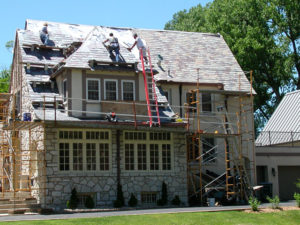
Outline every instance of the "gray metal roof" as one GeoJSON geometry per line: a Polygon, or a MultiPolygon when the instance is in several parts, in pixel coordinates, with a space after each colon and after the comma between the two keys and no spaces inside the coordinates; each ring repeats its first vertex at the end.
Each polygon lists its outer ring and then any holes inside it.
{"type": "Polygon", "coordinates": [[[286,94],[265,126],[261,133],[256,140],[256,145],[260,146],[277,144],[290,142],[293,141],[300,141],[300,89],[286,94]]]}

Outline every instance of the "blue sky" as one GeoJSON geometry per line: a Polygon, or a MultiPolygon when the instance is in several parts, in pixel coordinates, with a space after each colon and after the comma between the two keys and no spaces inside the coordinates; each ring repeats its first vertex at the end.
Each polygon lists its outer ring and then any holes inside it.
{"type": "Polygon", "coordinates": [[[105,1],[101,0],[53,0],[49,1],[33,0],[1,0],[0,6],[1,10],[0,19],[0,25],[1,29],[0,38],[0,68],[9,67],[12,61],[12,53],[9,53],[5,47],[5,43],[10,40],[14,40],[16,29],[24,29],[25,21],[27,19],[44,20],[49,21],[81,24],[126,27],[145,28],[154,29],[163,29],[166,22],[172,19],[173,14],[181,10],[190,8],[199,4],[204,5],[211,0],[109,0],[105,1]]]}

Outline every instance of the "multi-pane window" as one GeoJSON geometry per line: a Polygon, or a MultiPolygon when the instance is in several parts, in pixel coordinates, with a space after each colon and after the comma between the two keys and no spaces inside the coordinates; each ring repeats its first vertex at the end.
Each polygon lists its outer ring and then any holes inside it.
{"type": "Polygon", "coordinates": [[[118,99],[117,94],[118,96],[117,85],[117,81],[113,80],[105,80],[105,100],[116,100],[118,99]]]}
{"type": "Polygon", "coordinates": [[[83,170],[83,144],[81,143],[73,143],[73,170],[75,171],[79,171],[83,170]]]}
{"type": "Polygon", "coordinates": [[[87,170],[96,170],[96,144],[94,143],[87,143],[86,146],[86,164],[87,170]]]}
{"type": "Polygon", "coordinates": [[[162,144],[162,169],[165,170],[171,170],[171,148],[170,144],[162,144]]]}
{"type": "Polygon", "coordinates": [[[90,130],[86,131],[82,129],[83,130],[71,130],[63,129],[58,132],[59,144],[59,167],[60,171],[101,171],[109,171],[111,167],[110,165],[111,161],[111,144],[110,135],[109,131],[105,130],[90,130]]]}
{"type": "Polygon", "coordinates": [[[157,144],[150,144],[150,170],[159,170],[159,145],[157,144]]]}
{"type": "Polygon", "coordinates": [[[151,132],[150,135],[150,140],[170,140],[171,138],[171,136],[169,132],[151,132]]]}
{"type": "Polygon", "coordinates": [[[211,112],[212,110],[212,101],[211,94],[209,93],[202,93],[202,111],[205,112],[211,112]]]}
{"type": "Polygon", "coordinates": [[[134,144],[125,144],[125,170],[134,170],[134,144]]]}
{"type": "Polygon", "coordinates": [[[92,139],[99,140],[108,140],[109,138],[109,132],[107,131],[87,131],[86,134],[86,139],[87,139],[94,140],[92,139]]]}
{"type": "Polygon", "coordinates": [[[147,153],[146,144],[137,144],[137,148],[138,160],[138,170],[147,170],[147,153]]]}
{"type": "Polygon", "coordinates": [[[105,143],[104,145],[104,143],[100,143],[99,146],[99,160],[100,170],[102,171],[109,170],[109,144],[105,143]]]}
{"type": "Polygon", "coordinates": [[[59,146],[59,167],[61,171],[68,171],[70,168],[70,152],[69,143],[60,143],[59,146]]]}
{"type": "Polygon", "coordinates": [[[99,101],[100,99],[100,81],[96,79],[87,79],[87,100],[99,101]]]}
{"type": "Polygon", "coordinates": [[[145,132],[125,132],[125,140],[146,140],[147,138],[146,134],[148,133],[145,132]]]}
{"type": "Polygon", "coordinates": [[[135,92],[134,85],[134,81],[122,81],[122,99],[127,101],[131,101],[135,100],[135,99],[134,90],[135,92]]]}
{"type": "Polygon", "coordinates": [[[59,131],[59,138],[62,139],[82,139],[83,137],[82,131],[59,131]]]}
{"type": "Polygon", "coordinates": [[[126,170],[147,171],[168,171],[172,170],[172,142],[171,133],[165,132],[152,132],[130,131],[124,131],[124,165],[126,170]]]}
{"type": "Polygon", "coordinates": [[[157,192],[142,192],[141,195],[141,202],[144,204],[149,204],[156,203],[157,199],[157,192]]]}

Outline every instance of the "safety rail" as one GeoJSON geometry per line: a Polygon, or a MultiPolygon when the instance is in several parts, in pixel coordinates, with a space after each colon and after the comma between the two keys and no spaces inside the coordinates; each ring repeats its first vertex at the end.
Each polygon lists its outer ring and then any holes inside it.
{"type": "Polygon", "coordinates": [[[259,135],[255,142],[255,144],[257,147],[262,146],[268,146],[280,144],[291,144],[293,147],[296,142],[300,142],[300,132],[290,131],[262,131],[259,135]]]}

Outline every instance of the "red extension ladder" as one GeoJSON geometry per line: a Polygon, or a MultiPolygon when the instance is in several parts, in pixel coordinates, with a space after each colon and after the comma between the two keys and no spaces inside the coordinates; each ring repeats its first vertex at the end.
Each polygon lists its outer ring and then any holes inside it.
{"type": "Polygon", "coordinates": [[[142,69],[144,78],[145,94],[147,103],[147,107],[149,119],[150,128],[153,124],[153,118],[156,118],[157,120],[158,125],[160,126],[160,119],[158,105],[156,92],[155,87],[156,87],[155,83],[154,78],[152,67],[150,52],[149,47],[148,49],[148,54],[149,64],[150,68],[151,76],[147,76],[145,69],[143,53],[143,51],[144,50],[140,49],[140,53],[142,69]],[[156,113],[156,117],[155,115],[156,113]]]}

